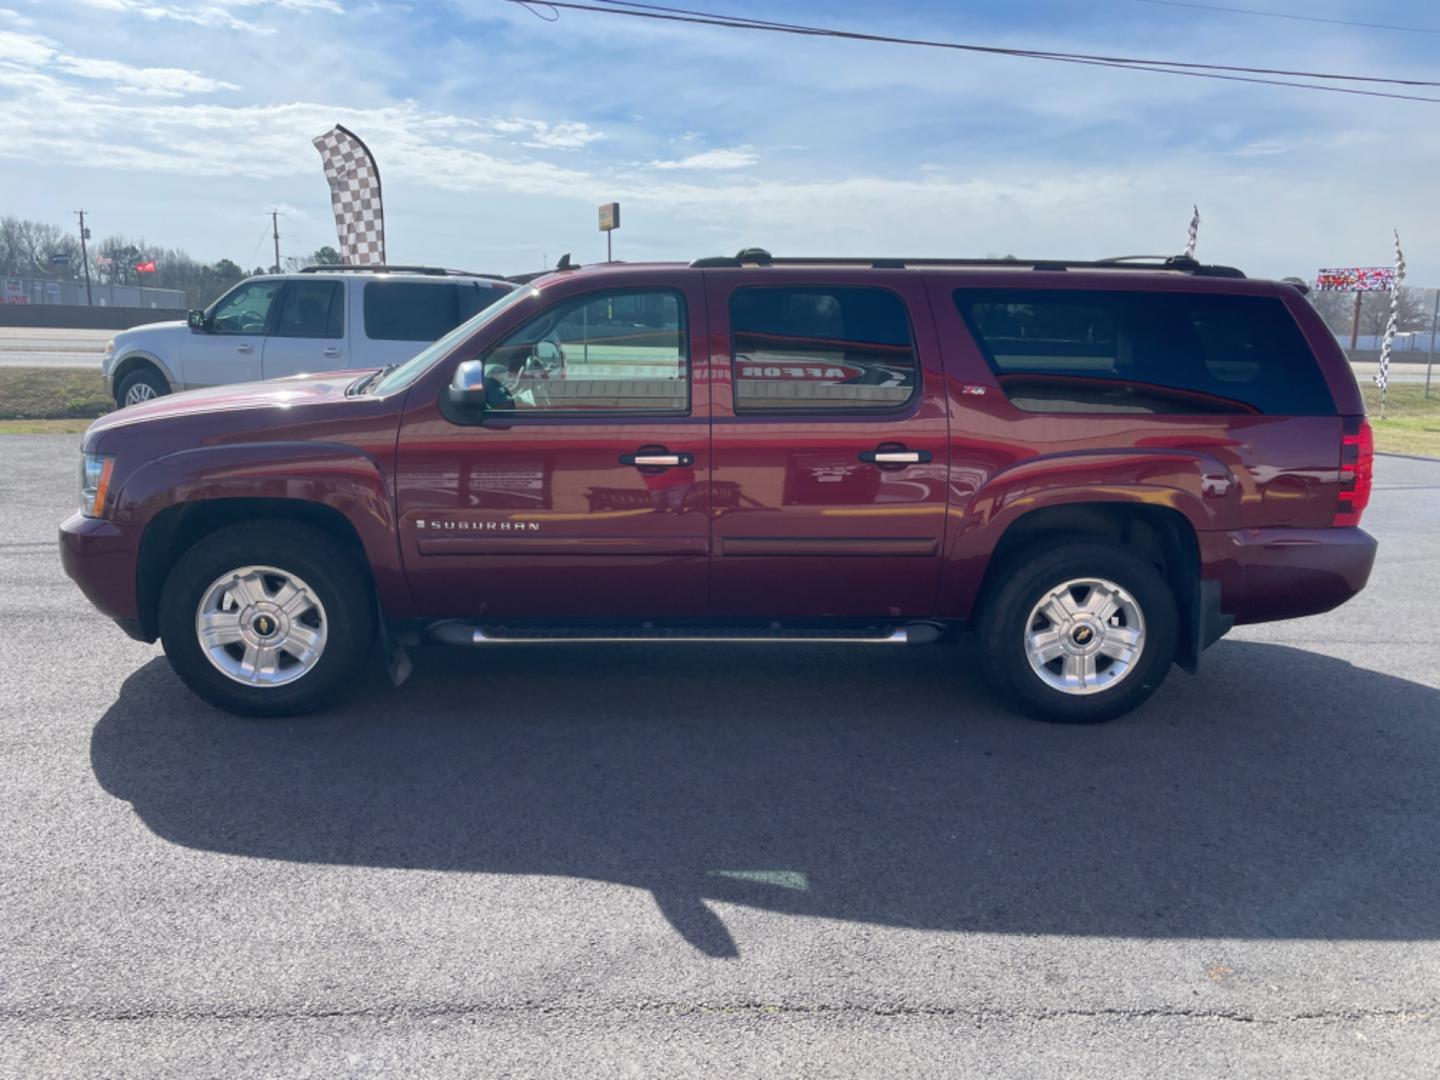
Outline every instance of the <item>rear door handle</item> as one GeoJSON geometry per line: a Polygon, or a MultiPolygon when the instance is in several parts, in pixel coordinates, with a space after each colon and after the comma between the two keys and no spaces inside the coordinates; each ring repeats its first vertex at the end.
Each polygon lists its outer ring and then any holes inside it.
{"type": "Polygon", "coordinates": [[[929,450],[910,450],[902,446],[884,446],[873,450],[863,451],[858,454],[859,461],[884,465],[918,464],[931,462],[933,455],[929,450]]]}
{"type": "Polygon", "coordinates": [[[658,467],[689,466],[694,464],[694,455],[689,453],[673,453],[662,448],[654,450],[643,450],[632,453],[621,454],[618,459],[621,464],[642,467],[658,467]]]}
{"type": "Polygon", "coordinates": [[[337,347],[332,346],[323,348],[323,355],[327,357],[339,357],[341,354],[341,350],[337,347]]]}
{"type": "Polygon", "coordinates": [[[237,346],[237,352],[243,354],[251,354],[254,350],[252,345],[248,344],[242,344],[237,346]]]}

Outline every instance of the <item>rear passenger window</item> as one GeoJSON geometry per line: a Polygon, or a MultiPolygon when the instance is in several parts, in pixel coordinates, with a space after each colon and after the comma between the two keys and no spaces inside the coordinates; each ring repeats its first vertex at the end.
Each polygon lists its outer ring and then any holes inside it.
{"type": "Polygon", "coordinates": [[[366,336],[372,340],[389,340],[430,343],[496,301],[508,291],[467,281],[452,282],[372,281],[365,284],[363,310],[366,336]]]}
{"type": "Polygon", "coordinates": [[[1318,365],[1293,318],[1280,300],[1268,297],[1075,290],[957,290],[954,298],[1011,403],[1026,411],[1209,414],[1335,415],[1335,406],[1318,365]]]}
{"type": "Polygon", "coordinates": [[[902,407],[913,395],[918,384],[916,359],[904,302],[891,290],[871,287],[751,287],[736,289],[730,303],[736,412],[886,410],[902,407]]]}
{"type": "Polygon", "coordinates": [[[275,336],[337,339],[343,337],[343,293],[341,282],[304,280],[287,283],[282,294],[281,308],[274,332],[275,336]]]}

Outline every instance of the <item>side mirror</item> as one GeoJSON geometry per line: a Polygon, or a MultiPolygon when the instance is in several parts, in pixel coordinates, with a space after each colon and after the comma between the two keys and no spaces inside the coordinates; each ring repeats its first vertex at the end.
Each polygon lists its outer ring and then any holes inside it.
{"type": "Polygon", "coordinates": [[[192,309],[187,312],[187,322],[191,331],[199,333],[208,332],[205,311],[192,309]]]}
{"type": "Polygon", "coordinates": [[[470,360],[462,363],[457,367],[447,391],[448,402],[458,410],[470,414],[478,414],[484,411],[486,403],[486,393],[484,385],[484,368],[481,360],[470,360]]]}

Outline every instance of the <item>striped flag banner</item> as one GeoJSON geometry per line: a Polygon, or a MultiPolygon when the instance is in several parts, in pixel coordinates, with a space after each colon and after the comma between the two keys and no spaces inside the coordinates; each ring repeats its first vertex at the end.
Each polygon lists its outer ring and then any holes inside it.
{"type": "Polygon", "coordinates": [[[362,140],[346,128],[337,124],[332,130],[312,140],[321,155],[325,174],[330,186],[340,252],[344,263],[354,265],[384,264],[385,260],[384,230],[380,173],[372,155],[362,140]]]}
{"type": "Polygon", "coordinates": [[[1385,417],[1389,370],[1394,337],[1397,329],[1400,295],[1399,291],[1405,276],[1406,266],[1397,228],[1394,232],[1395,254],[1395,272],[1390,292],[1390,310],[1379,358],[1379,367],[1374,381],[1381,391],[1381,419],[1385,417]]]}
{"type": "Polygon", "coordinates": [[[1192,217],[1188,229],[1188,237],[1184,255],[1188,258],[1194,258],[1198,236],[1198,230],[1201,220],[1198,205],[1194,205],[1192,217]]]}

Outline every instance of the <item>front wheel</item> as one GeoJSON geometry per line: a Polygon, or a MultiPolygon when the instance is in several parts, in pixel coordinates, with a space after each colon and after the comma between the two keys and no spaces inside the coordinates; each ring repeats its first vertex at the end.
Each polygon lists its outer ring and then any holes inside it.
{"type": "Polygon", "coordinates": [[[359,673],[372,646],[375,624],[368,581],[356,557],[322,531],[292,521],[274,520],[232,525],[205,538],[181,556],[164,585],[159,614],[161,636],[168,659],[181,680],[201,698],[227,711],[248,716],[283,716],[311,711],[332,701],[359,673]]]}
{"type": "Polygon", "coordinates": [[[163,375],[149,366],[141,366],[133,370],[122,379],[115,393],[117,405],[122,408],[142,403],[170,393],[170,387],[163,375]]]}
{"type": "Polygon", "coordinates": [[[1157,569],[1124,548],[1081,541],[1020,558],[1003,567],[1000,583],[983,612],[979,632],[988,672],[995,685],[1024,712],[1039,719],[1067,723],[1095,723],[1111,719],[1137,707],[1160,686],[1173,662],[1177,645],[1178,619],[1174,595],[1157,569]]]}

